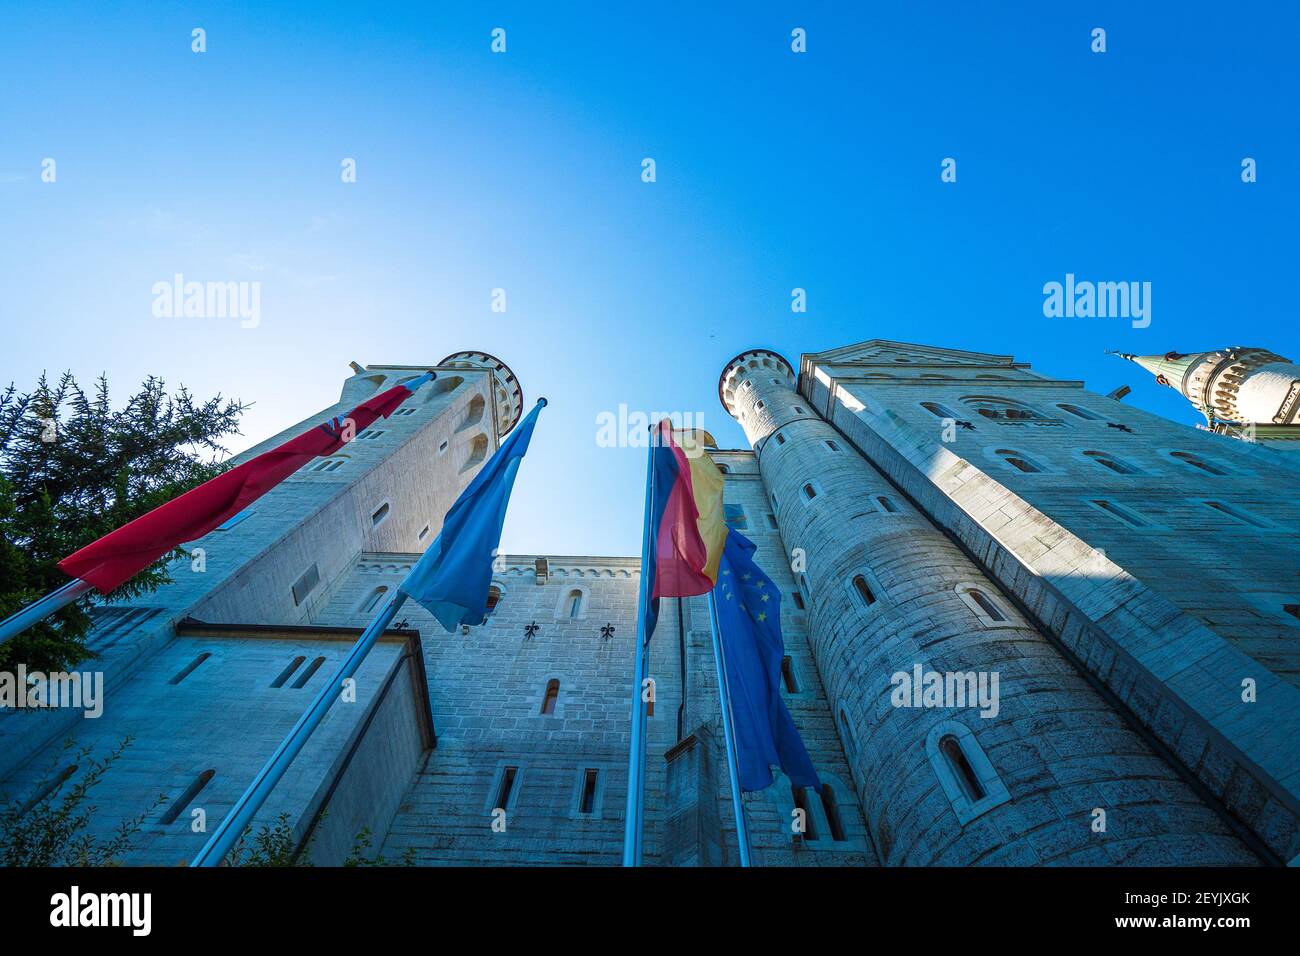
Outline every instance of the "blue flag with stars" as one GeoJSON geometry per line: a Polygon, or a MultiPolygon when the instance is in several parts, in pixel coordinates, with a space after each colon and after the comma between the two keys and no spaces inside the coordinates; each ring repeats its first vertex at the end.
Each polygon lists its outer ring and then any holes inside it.
{"type": "Polygon", "coordinates": [[[781,668],[784,652],[780,623],[781,592],[753,561],[756,546],[733,528],[727,536],[714,595],[732,712],[741,790],[760,791],[773,784],[772,765],[777,763],[795,786],[812,787],[820,792],[821,785],[805,747],[781,695],[781,668]]]}

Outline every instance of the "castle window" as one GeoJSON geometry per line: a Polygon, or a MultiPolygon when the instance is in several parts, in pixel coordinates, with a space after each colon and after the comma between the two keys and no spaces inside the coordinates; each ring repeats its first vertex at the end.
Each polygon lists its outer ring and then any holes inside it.
{"type": "Polygon", "coordinates": [[[300,606],[313,589],[318,585],[320,579],[318,565],[314,562],[292,586],[292,595],[296,606],[300,606]]]}
{"type": "Polygon", "coordinates": [[[485,410],[485,398],[481,395],[475,395],[468,404],[465,418],[458,430],[470,427],[482,420],[485,410]]]}
{"type": "Polygon", "coordinates": [[[1042,422],[1051,421],[1029,406],[1012,400],[989,397],[971,397],[963,400],[982,417],[999,422],[1025,422],[1029,421],[1042,422]]]}
{"type": "Polygon", "coordinates": [[[1005,622],[1009,620],[1008,616],[998,603],[983,589],[969,585],[958,585],[955,589],[957,593],[972,611],[977,615],[986,626],[1005,622]]]}
{"type": "Polygon", "coordinates": [[[515,766],[504,766],[499,772],[496,785],[493,809],[505,810],[512,809],[516,791],[515,785],[518,776],[519,768],[515,766]]]}
{"type": "Polygon", "coordinates": [[[273,688],[281,688],[297,669],[305,660],[305,656],[297,656],[285,667],[275,679],[270,686],[273,688]]]}
{"type": "Polygon", "coordinates": [[[718,464],[717,466],[720,473],[723,474],[730,474],[731,470],[729,465],[723,464],[718,464]]]}
{"type": "Polygon", "coordinates": [[[838,710],[838,720],[843,744],[846,752],[846,756],[851,760],[855,758],[857,747],[856,739],[846,713],[845,709],[841,706],[838,710]]]}
{"type": "Polygon", "coordinates": [[[402,407],[393,412],[393,417],[403,417],[413,415],[415,414],[417,409],[412,407],[402,407]]]}
{"type": "Polygon", "coordinates": [[[761,400],[756,403],[756,410],[762,410],[765,406],[765,402],[761,400]]]}
{"type": "Polygon", "coordinates": [[[390,511],[390,504],[386,502],[377,509],[371,514],[372,527],[378,527],[387,517],[390,511]]]}
{"type": "Polygon", "coordinates": [[[374,588],[362,603],[358,610],[359,613],[368,613],[374,611],[389,590],[387,586],[379,586],[374,588]]]}
{"type": "Polygon", "coordinates": [[[785,690],[791,694],[800,693],[800,688],[793,667],[791,658],[787,655],[782,658],[781,665],[781,675],[785,690]]]}
{"type": "Polygon", "coordinates": [[[1272,527],[1268,522],[1233,505],[1218,501],[1207,500],[1202,502],[1208,507],[1220,513],[1225,514],[1240,522],[1256,528],[1265,529],[1272,527]]]}
{"type": "Polygon", "coordinates": [[[1171,457],[1191,467],[1215,476],[1225,476],[1229,473],[1223,466],[1209,461],[1192,453],[1180,451],[1169,452],[1171,457]]]}
{"type": "Polygon", "coordinates": [[[1025,473],[1038,473],[1044,470],[1034,459],[1021,452],[1009,449],[997,449],[994,454],[1013,468],[1025,473]]]}
{"type": "Polygon", "coordinates": [[[746,380],[742,387],[743,390],[747,390],[752,389],[753,385],[752,380],[746,380]]]}
{"type": "Polygon", "coordinates": [[[786,441],[785,435],[779,432],[775,435],[778,446],[784,444],[786,441]]]}
{"type": "Polygon", "coordinates": [[[853,588],[865,606],[869,607],[875,604],[877,600],[876,596],[864,575],[858,574],[852,580],[852,584],[853,588]]]}
{"type": "Polygon", "coordinates": [[[888,513],[897,513],[898,509],[895,503],[889,498],[885,496],[877,496],[876,500],[883,512],[888,513]]]}
{"type": "Polygon", "coordinates": [[[986,797],[986,791],[962,750],[960,743],[954,735],[949,734],[941,738],[939,742],[940,752],[948,762],[968,799],[973,803],[986,797]]]}
{"type": "Polygon", "coordinates": [[[560,683],[558,679],[552,679],[547,683],[540,712],[543,715],[554,715],[558,698],[560,683]]]}
{"type": "Polygon", "coordinates": [[[370,441],[376,440],[386,433],[384,429],[366,429],[361,434],[357,435],[355,440],[359,441],[363,440],[370,441]]]}
{"type": "Polygon", "coordinates": [[[481,433],[474,438],[471,444],[470,454],[462,468],[462,472],[471,468],[485,459],[488,447],[488,439],[486,435],[481,433]]]}
{"type": "Polygon", "coordinates": [[[795,414],[804,414],[804,410],[802,407],[795,405],[797,406],[793,406],[793,410],[795,414]]]}
{"type": "Polygon", "coordinates": [[[203,652],[196,657],[193,661],[170,679],[169,684],[174,685],[178,685],[183,681],[211,656],[210,652],[203,652]]]}
{"type": "Polygon", "coordinates": [[[770,513],[766,514],[766,518],[769,530],[777,530],[778,527],[775,515],[770,513]]]}
{"type": "Polygon", "coordinates": [[[1092,499],[1089,503],[1111,516],[1116,520],[1132,528],[1145,528],[1150,527],[1151,523],[1132,509],[1109,500],[1103,499],[1092,499]]]}
{"type": "Polygon", "coordinates": [[[318,656],[312,661],[294,681],[291,686],[292,689],[300,689],[304,687],[325,662],[326,658],[322,656],[318,656]]]}
{"type": "Polygon", "coordinates": [[[834,452],[838,452],[841,450],[835,441],[831,440],[826,440],[825,443],[830,450],[834,452]]]}
{"type": "Polygon", "coordinates": [[[1094,451],[1083,451],[1083,456],[1116,473],[1126,475],[1138,473],[1138,469],[1126,462],[1106,452],[1094,451]]]}
{"type": "Polygon", "coordinates": [[[793,602],[799,610],[805,610],[805,604],[803,596],[799,591],[794,591],[792,595],[793,602]]]}
{"type": "Polygon", "coordinates": [[[802,787],[797,787],[792,784],[791,791],[794,807],[801,812],[804,823],[804,831],[802,835],[805,841],[815,841],[817,837],[815,822],[807,801],[806,788],[802,787]]]}
{"type": "Polygon", "coordinates": [[[943,720],[931,727],[926,740],[927,756],[959,822],[964,825],[984,813],[1010,800],[1010,795],[970,728],[957,720],[943,720]]]}
{"type": "Polygon", "coordinates": [[[828,783],[823,782],[820,796],[831,839],[837,842],[844,842],[846,838],[833,789],[828,783]]]}
{"type": "Polygon", "coordinates": [[[449,441],[444,439],[438,446],[437,454],[440,456],[445,453],[448,449],[449,445],[449,441]]]}
{"type": "Polygon", "coordinates": [[[566,593],[561,603],[558,616],[577,620],[583,616],[586,602],[584,593],[581,589],[573,588],[566,593]]]}
{"type": "Polygon", "coordinates": [[[419,533],[418,538],[419,541],[423,541],[429,534],[431,529],[430,525],[426,524],[419,533]]]}
{"type": "Polygon", "coordinates": [[[1057,407],[1066,412],[1080,419],[1094,421],[1103,420],[1103,417],[1093,411],[1074,404],[1066,403],[1058,403],[1057,407]]]}
{"type": "Polygon", "coordinates": [[[163,814],[160,820],[162,824],[167,825],[175,822],[183,811],[188,807],[214,776],[215,772],[212,768],[201,772],[197,777],[176,800],[171,803],[163,814]]]}
{"type": "Polygon", "coordinates": [[[935,416],[944,419],[951,419],[955,420],[958,416],[946,406],[936,402],[931,401],[921,402],[921,406],[935,416]]]}
{"type": "Polygon", "coordinates": [[[315,472],[327,473],[338,470],[346,461],[345,457],[332,457],[321,460],[310,469],[315,472]]]}
{"type": "Polygon", "coordinates": [[[818,494],[818,489],[815,482],[804,483],[802,491],[807,501],[812,501],[818,494]]]}
{"type": "Polygon", "coordinates": [[[589,768],[583,771],[582,787],[578,810],[581,815],[591,815],[595,812],[597,793],[599,781],[599,770],[589,768]]]}
{"type": "Polygon", "coordinates": [[[225,531],[229,530],[243,521],[255,513],[255,509],[249,508],[245,508],[229,518],[215,529],[217,531],[225,531]]]}
{"type": "Polygon", "coordinates": [[[492,585],[489,589],[486,602],[486,610],[487,614],[491,615],[499,603],[503,593],[501,588],[496,585],[492,585]]]}

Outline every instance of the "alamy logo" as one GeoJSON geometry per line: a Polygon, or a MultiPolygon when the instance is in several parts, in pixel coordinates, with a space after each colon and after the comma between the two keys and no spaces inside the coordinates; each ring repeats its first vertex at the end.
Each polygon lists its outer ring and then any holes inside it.
{"type": "Polygon", "coordinates": [[[1132,281],[1108,282],[1076,281],[1074,274],[1066,273],[1065,282],[1050,281],[1043,285],[1044,302],[1042,306],[1044,317],[1055,318],[1095,317],[1100,318],[1131,318],[1132,328],[1147,328],[1151,322],[1151,283],[1132,281]]]}
{"type": "Polygon", "coordinates": [[[98,719],[103,713],[103,672],[72,673],[60,672],[45,673],[37,671],[28,672],[24,664],[19,664],[15,673],[0,672],[0,709],[28,709],[61,708],[82,709],[87,719],[98,719]]]}
{"type": "Polygon", "coordinates": [[[176,273],[173,281],[162,281],[154,283],[151,289],[154,299],[152,310],[156,318],[239,318],[241,328],[256,328],[260,323],[260,281],[243,281],[213,282],[185,281],[182,274],[176,273]]]}
{"type": "Polygon", "coordinates": [[[50,925],[56,927],[131,927],[134,936],[148,936],[151,931],[151,893],[81,893],[78,886],[73,885],[68,893],[56,893],[51,898],[50,925]]]}
{"type": "Polygon", "coordinates": [[[645,412],[637,410],[629,411],[628,404],[620,403],[617,412],[603,411],[596,416],[595,423],[597,427],[596,444],[602,448],[620,447],[645,448],[650,444],[650,425],[668,418],[674,431],[686,430],[687,434],[677,436],[677,441],[690,451],[693,440],[691,429],[704,430],[704,412],[645,412]]]}
{"type": "Polygon", "coordinates": [[[919,663],[914,665],[912,672],[898,671],[891,676],[891,705],[901,708],[949,708],[980,707],[980,718],[992,719],[1000,712],[998,672],[949,672],[925,671],[919,663]]]}

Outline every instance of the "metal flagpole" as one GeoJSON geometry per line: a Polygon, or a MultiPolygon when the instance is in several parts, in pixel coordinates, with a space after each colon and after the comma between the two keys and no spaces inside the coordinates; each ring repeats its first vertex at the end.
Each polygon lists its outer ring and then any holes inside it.
{"type": "Polygon", "coordinates": [[[346,658],[253,781],[189,865],[196,867],[218,867],[233,847],[340,693],[345,679],[354,675],[407,597],[400,589],[361,635],[346,658]]]}
{"type": "Polygon", "coordinates": [[[93,584],[78,578],[74,578],[50,593],[26,606],[0,622],[0,644],[4,643],[51,614],[68,605],[93,589],[93,584]]]}
{"type": "Polygon", "coordinates": [[[740,786],[734,732],[730,692],[725,667],[725,658],[721,639],[714,592],[710,591],[708,595],[710,623],[717,676],[733,806],[736,824],[741,867],[751,867],[750,848],[747,823],[740,786]]]}
{"type": "Polygon", "coordinates": [[[638,613],[635,650],[627,799],[625,813],[625,831],[623,861],[624,867],[635,867],[641,864],[643,828],[646,708],[641,698],[643,685],[648,669],[648,651],[645,621],[649,598],[648,587],[648,571],[652,498],[651,489],[656,433],[650,432],[647,464],[641,571],[638,601],[638,613]]]}

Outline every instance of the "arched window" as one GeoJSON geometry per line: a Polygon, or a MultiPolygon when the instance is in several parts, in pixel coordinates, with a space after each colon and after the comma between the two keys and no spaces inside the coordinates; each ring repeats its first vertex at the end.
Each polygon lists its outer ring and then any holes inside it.
{"type": "Polygon", "coordinates": [[[376,586],[364,600],[358,609],[359,613],[366,613],[373,612],[390,589],[386,586],[376,586]]]}
{"type": "Polygon", "coordinates": [[[171,803],[162,815],[160,822],[165,825],[173,823],[198,795],[213,777],[216,772],[212,769],[208,769],[200,773],[197,777],[176,800],[171,803]]]}
{"type": "Polygon", "coordinates": [[[926,751],[932,766],[959,822],[964,825],[984,813],[1010,800],[1010,795],[970,728],[956,720],[943,720],[931,727],[927,736],[926,751]]]}
{"type": "Polygon", "coordinates": [[[971,610],[987,625],[1007,622],[1009,618],[998,602],[981,588],[969,585],[958,585],[956,591],[971,610]]]}
{"type": "Polygon", "coordinates": [[[1104,420],[1102,416],[1091,410],[1071,403],[1058,403],[1057,407],[1066,412],[1076,417],[1084,420],[1095,421],[1104,420]]]}
{"type": "Polygon", "coordinates": [[[957,419],[958,415],[946,406],[936,402],[928,401],[921,403],[921,406],[935,416],[944,419],[957,419]]]}
{"type": "Polygon", "coordinates": [[[313,472],[322,473],[327,473],[335,471],[342,467],[346,461],[346,456],[336,456],[323,459],[315,464],[311,469],[313,472]]]}
{"type": "Polygon", "coordinates": [[[1082,452],[1083,456],[1094,461],[1099,465],[1119,474],[1138,474],[1138,469],[1123,460],[1116,457],[1107,452],[1089,450],[1082,452]]]}
{"type": "Polygon", "coordinates": [[[493,585],[489,588],[486,604],[486,610],[488,615],[492,614],[500,601],[503,592],[499,586],[493,585]]]}
{"type": "Polygon", "coordinates": [[[803,491],[805,498],[809,501],[813,500],[817,495],[818,493],[814,483],[809,482],[803,485],[803,491]]]}
{"type": "Polygon", "coordinates": [[[540,712],[543,715],[554,715],[559,694],[560,684],[559,679],[551,679],[546,686],[540,712]]]}
{"type": "Polygon", "coordinates": [[[1256,528],[1266,529],[1272,527],[1268,522],[1231,504],[1219,501],[1207,500],[1202,502],[1208,507],[1220,513],[1225,514],[1240,522],[1256,528]]]}
{"type": "Polygon", "coordinates": [[[853,588],[865,606],[870,606],[875,604],[877,599],[869,583],[866,579],[864,575],[858,574],[852,580],[852,584],[853,588]]]}
{"type": "Polygon", "coordinates": [[[479,434],[473,440],[471,444],[470,453],[461,471],[467,470],[483,461],[487,455],[488,441],[486,434],[479,434]]]}
{"type": "Polygon", "coordinates": [[[1106,513],[1116,520],[1133,528],[1144,528],[1149,527],[1151,523],[1144,517],[1129,507],[1107,499],[1091,499],[1090,503],[1095,507],[1106,513]]]}
{"type": "Polygon", "coordinates": [[[305,656],[297,656],[283,669],[270,686],[273,688],[281,688],[285,683],[305,660],[305,656]]]}
{"type": "Polygon", "coordinates": [[[1191,467],[1215,476],[1226,476],[1229,472],[1222,466],[1217,463],[1211,462],[1202,457],[1189,452],[1179,451],[1172,451],[1169,456],[1191,467]]]}
{"type": "Polygon", "coordinates": [[[325,662],[326,658],[322,656],[318,656],[307,666],[291,686],[294,689],[300,689],[304,687],[325,662]]]}
{"type": "Polygon", "coordinates": [[[467,408],[466,417],[459,428],[467,428],[476,424],[482,420],[485,410],[486,401],[482,395],[474,395],[468,404],[467,408]]]}
{"type": "Polygon", "coordinates": [[[1029,406],[1012,400],[992,397],[971,397],[963,400],[982,417],[999,422],[1048,421],[1044,416],[1029,406]]]}
{"type": "Polygon", "coordinates": [[[565,598],[564,611],[564,616],[574,619],[580,617],[583,606],[583,592],[577,588],[569,591],[565,598]]]}
{"type": "Polygon", "coordinates": [[[721,474],[729,474],[731,471],[730,466],[723,464],[718,464],[718,469],[721,474]]]}
{"type": "Polygon", "coordinates": [[[956,736],[949,734],[940,738],[939,745],[940,752],[947,761],[963,791],[972,803],[982,799],[987,795],[983,785],[966,757],[956,736]]]}
{"type": "Polygon", "coordinates": [[[1033,459],[1025,453],[1010,449],[997,449],[994,454],[1007,464],[1019,471],[1026,473],[1038,473],[1043,471],[1042,467],[1033,459]]]}
{"type": "Polygon", "coordinates": [[[890,513],[897,513],[899,510],[894,502],[889,497],[883,496],[877,496],[876,500],[883,512],[890,513]]]}
{"type": "Polygon", "coordinates": [[[433,401],[440,396],[448,394],[454,391],[464,382],[464,378],[459,376],[440,377],[431,382],[424,400],[426,404],[433,401]]]}

